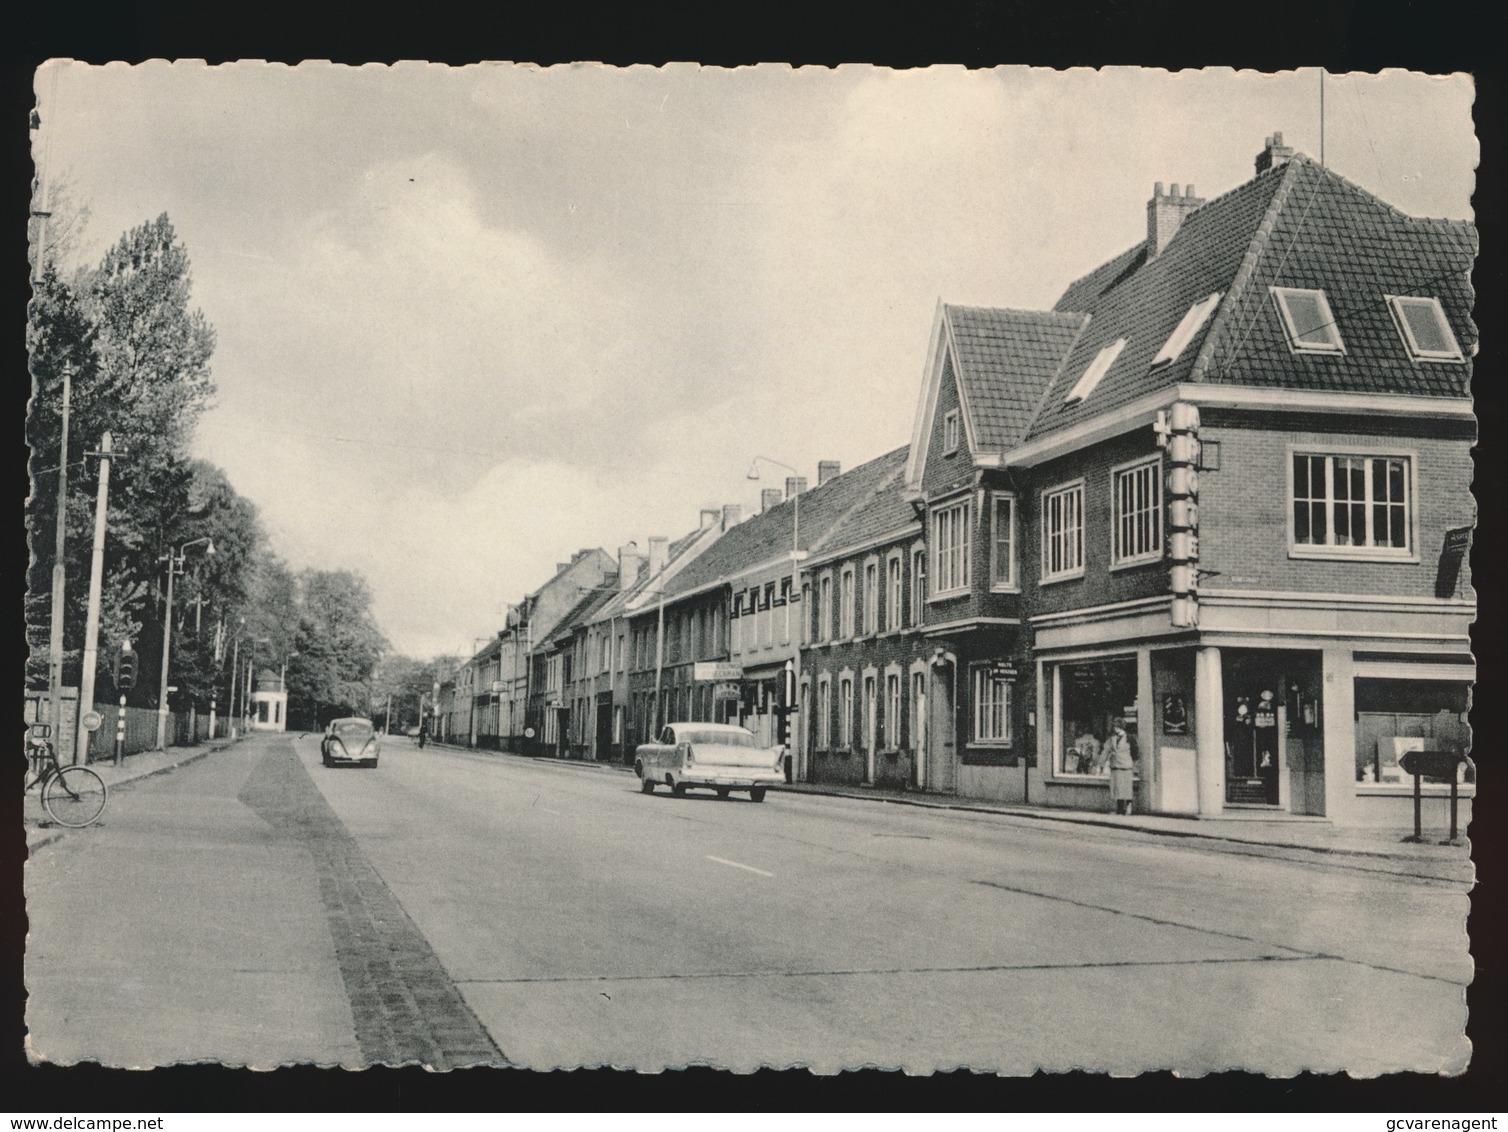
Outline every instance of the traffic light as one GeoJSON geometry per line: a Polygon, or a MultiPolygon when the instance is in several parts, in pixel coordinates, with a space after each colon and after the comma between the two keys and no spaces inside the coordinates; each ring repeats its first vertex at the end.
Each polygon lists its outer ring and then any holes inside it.
{"type": "Polygon", "coordinates": [[[124,648],[118,655],[116,664],[115,677],[114,681],[118,690],[123,693],[128,692],[133,689],[136,681],[138,660],[137,654],[129,648],[124,648]]]}
{"type": "Polygon", "coordinates": [[[1170,563],[1171,620],[1174,627],[1191,628],[1198,625],[1198,469],[1200,454],[1198,407],[1177,401],[1166,416],[1159,414],[1159,442],[1168,452],[1169,468],[1165,477],[1166,519],[1170,563]]]}

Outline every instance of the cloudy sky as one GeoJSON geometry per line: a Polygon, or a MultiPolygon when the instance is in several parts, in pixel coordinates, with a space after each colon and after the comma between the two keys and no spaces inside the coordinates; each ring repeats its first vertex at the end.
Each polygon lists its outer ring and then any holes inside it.
{"type": "MultiPolygon", "coordinates": [[[[703,506],[756,502],[785,472],[745,478],[755,454],[793,465],[813,481],[820,458],[851,467],[908,441],[936,302],[1048,308],[1068,282],[1145,237],[1145,205],[1154,181],[1191,183],[1208,198],[1248,180],[1265,135],[1277,130],[1303,153],[1320,156],[1319,73],[988,70],[601,68],[159,64],[95,67],[58,62],[37,72],[37,152],[91,214],[81,256],[92,261],[127,228],[167,211],[193,260],[194,300],[217,330],[216,399],[194,442],[259,507],[277,551],[295,566],[359,569],[375,589],[379,619],[396,648],[418,656],[463,651],[499,626],[503,603],[534,589],[575,549],[685,533],[703,506]]],[[[1470,80],[1393,73],[1325,78],[1325,161],[1339,172],[1413,215],[1470,218],[1475,157],[1470,80]]]]}

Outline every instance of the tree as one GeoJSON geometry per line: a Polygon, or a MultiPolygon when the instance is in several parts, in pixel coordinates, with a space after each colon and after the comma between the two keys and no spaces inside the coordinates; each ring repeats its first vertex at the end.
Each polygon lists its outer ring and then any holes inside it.
{"type": "Polygon", "coordinates": [[[56,496],[56,467],[61,438],[61,386],[65,364],[72,370],[69,489],[66,505],[68,593],[64,613],[64,640],[76,646],[64,656],[64,682],[78,682],[91,542],[95,466],[81,458],[109,429],[119,457],[113,461],[102,615],[103,639],[141,636],[144,663],[162,654],[162,615],[151,607],[163,579],[162,556],[188,538],[194,470],[185,453],[193,426],[213,392],[209,366],[215,339],[201,312],[189,308],[189,260],[165,214],[124,234],[96,268],[80,273],[75,284],[64,283],[50,260],[29,308],[28,342],[34,391],[27,418],[33,489],[26,508],[31,556],[28,577],[29,683],[45,681],[56,496]]]}
{"type": "Polygon", "coordinates": [[[296,650],[288,665],[289,715],[307,726],[318,726],[331,718],[347,714],[367,715],[372,709],[373,676],[388,645],[371,614],[371,592],[362,576],[350,571],[305,570],[298,575],[299,615],[296,650]]]}

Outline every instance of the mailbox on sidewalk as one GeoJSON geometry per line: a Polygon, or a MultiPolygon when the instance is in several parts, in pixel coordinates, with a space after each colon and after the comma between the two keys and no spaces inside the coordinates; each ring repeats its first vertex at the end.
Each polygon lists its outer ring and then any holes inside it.
{"type": "Polygon", "coordinates": [[[1448,839],[1440,844],[1458,845],[1458,816],[1459,768],[1468,761],[1464,751],[1448,749],[1407,751],[1399,757],[1399,767],[1414,778],[1414,833],[1402,840],[1417,843],[1423,841],[1421,823],[1422,789],[1422,777],[1448,779],[1450,787],[1450,831],[1448,839]]]}

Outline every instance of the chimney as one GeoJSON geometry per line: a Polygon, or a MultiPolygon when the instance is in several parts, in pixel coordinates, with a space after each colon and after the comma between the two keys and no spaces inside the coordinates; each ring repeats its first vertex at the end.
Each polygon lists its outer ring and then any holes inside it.
{"type": "Polygon", "coordinates": [[[638,579],[640,569],[645,560],[645,555],[639,551],[636,542],[632,541],[626,545],[620,548],[618,552],[618,580],[620,589],[629,589],[638,579]]]}
{"type": "Polygon", "coordinates": [[[648,560],[650,577],[656,575],[665,568],[668,558],[668,538],[661,536],[649,537],[648,544],[648,560]]]}
{"type": "Polygon", "coordinates": [[[807,481],[806,477],[787,477],[785,481],[785,497],[788,499],[805,492],[807,489],[807,481]]]}
{"type": "Polygon", "coordinates": [[[715,508],[704,508],[700,509],[699,530],[705,530],[711,528],[719,523],[721,516],[720,509],[715,508]]]}
{"type": "Polygon", "coordinates": [[[761,511],[767,511],[781,504],[784,499],[780,488],[766,488],[761,490],[761,511]]]}
{"type": "Polygon", "coordinates": [[[556,570],[557,574],[564,573],[572,563],[557,563],[556,570]]]}
{"type": "Polygon", "coordinates": [[[818,465],[818,487],[822,486],[839,475],[841,471],[841,464],[837,461],[820,461],[818,465]]]}
{"type": "Polygon", "coordinates": [[[1255,158],[1255,170],[1258,175],[1273,168],[1287,163],[1294,155],[1294,149],[1284,145],[1281,132],[1276,132],[1267,138],[1264,150],[1255,158]]]}
{"type": "Polygon", "coordinates": [[[1186,216],[1204,204],[1204,200],[1194,195],[1194,186],[1190,183],[1185,194],[1180,195],[1180,185],[1173,183],[1168,194],[1164,195],[1162,182],[1155,182],[1153,195],[1147,206],[1147,256],[1149,260],[1161,253],[1173,238],[1186,216]]]}
{"type": "Polygon", "coordinates": [[[725,504],[722,509],[722,526],[725,531],[738,524],[742,518],[742,506],[738,504],[725,504]]]}

